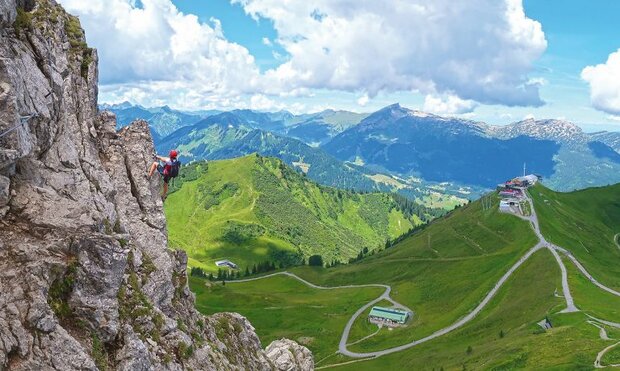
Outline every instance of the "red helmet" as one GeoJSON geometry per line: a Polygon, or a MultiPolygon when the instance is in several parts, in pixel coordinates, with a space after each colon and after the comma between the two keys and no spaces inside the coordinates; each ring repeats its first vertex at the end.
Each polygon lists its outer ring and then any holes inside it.
{"type": "Polygon", "coordinates": [[[178,154],[176,150],[171,150],[169,154],[169,157],[175,159],[177,158],[178,154]]]}

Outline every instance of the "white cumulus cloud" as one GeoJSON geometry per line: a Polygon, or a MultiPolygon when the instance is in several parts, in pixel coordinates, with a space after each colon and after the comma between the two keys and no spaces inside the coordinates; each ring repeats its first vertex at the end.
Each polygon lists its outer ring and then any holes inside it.
{"type": "Polygon", "coordinates": [[[540,23],[525,16],[521,0],[479,0],[463,1],[441,0],[395,0],[391,1],[361,0],[325,0],[303,1],[257,0],[231,0],[242,5],[246,12],[258,20],[262,18],[272,21],[278,36],[278,42],[289,54],[289,60],[264,75],[271,82],[266,88],[273,90],[301,87],[353,91],[364,90],[371,97],[382,91],[418,91],[425,94],[454,94],[465,100],[474,100],[482,103],[529,106],[538,106],[543,104],[539,95],[540,80],[528,78],[533,63],[546,49],[547,43],[540,23]]]}
{"type": "Polygon", "coordinates": [[[250,108],[256,110],[262,111],[277,110],[284,108],[278,105],[275,101],[261,94],[256,94],[251,97],[250,102],[250,108]]]}
{"type": "Polygon", "coordinates": [[[425,98],[423,109],[425,111],[438,114],[462,114],[471,113],[477,106],[476,102],[469,100],[465,100],[453,95],[448,94],[443,96],[427,95],[425,98]]]}
{"type": "Polygon", "coordinates": [[[368,103],[370,99],[368,95],[369,94],[365,94],[363,95],[357,99],[357,104],[361,106],[366,106],[368,103]]]}
{"type": "Polygon", "coordinates": [[[522,0],[480,0],[462,1],[440,0],[323,0],[301,1],[259,0],[230,0],[242,5],[247,13],[258,20],[266,19],[273,23],[277,38],[263,39],[265,46],[276,43],[287,53],[276,58],[278,67],[261,72],[248,49],[226,39],[219,20],[213,18],[204,23],[195,15],[182,13],[171,0],[59,0],[68,11],[79,16],[90,44],[99,49],[102,93],[106,101],[126,99],[145,105],[153,105],[162,102],[181,108],[228,107],[251,103],[251,98],[259,94],[275,102],[286,96],[310,94],[316,89],[356,92],[371,99],[380,92],[412,91],[435,97],[455,97],[443,103],[447,109],[466,110],[462,102],[524,106],[539,106],[543,103],[539,95],[540,80],[529,76],[533,62],[545,51],[547,43],[540,24],[524,15],[522,0]]]}
{"type": "Polygon", "coordinates": [[[588,66],[583,69],[581,75],[582,79],[589,83],[590,87],[590,94],[592,105],[597,109],[617,116],[620,115],[620,49],[609,55],[606,63],[593,66],[588,66]]]}
{"type": "Polygon", "coordinates": [[[160,98],[172,98],[172,102],[181,107],[190,105],[184,99],[199,100],[201,105],[209,104],[208,96],[223,101],[241,92],[254,91],[260,73],[254,58],[245,47],[228,41],[223,35],[220,22],[212,18],[209,23],[201,23],[195,15],[181,13],[170,0],[141,0],[141,6],[137,6],[134,0],[60,0],[61,4],[71,13],[79,16],[89,43],[97,48],[100,56],[100,76],[102,85],[120,85],[116,95],[126,95],[149,92],[153,100],[160,98]],[[177,92],[182,92],[183,97],[174,98],[177,92]]]}
{"type": "Polygon", "coordinates": [[[248,108],[259,111],[275,111],[286,110],[295,114],[299,114],[303,113],[306,108],[304,104],[298,102],[290,104],[283,103],[270,98],[262,94],[255,94],[250,97],[248,108]]]}

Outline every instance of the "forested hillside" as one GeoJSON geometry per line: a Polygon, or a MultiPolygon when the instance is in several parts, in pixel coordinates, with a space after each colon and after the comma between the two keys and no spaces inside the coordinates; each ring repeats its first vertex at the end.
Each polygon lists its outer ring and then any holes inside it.
{"type": "Polygon", "coordinates": [[[239,265],[242,270],[267,261],[278,267],[303,264],[311,255],[320,255],[325,263],[346,262],[357,257],[362,251],[368,253],[407,232],[415,226],[438,215],[441,211],[428,209],[399,196],[381,193],[358,193],[320,186],[285,165],[281,160],[254,155],[235,159],[196,163],[186,166],[166,202],[166,209],[171,245],[188,251],[192,265],[211,272],[216,271],[215,260],[229,259],[239,265]]]}

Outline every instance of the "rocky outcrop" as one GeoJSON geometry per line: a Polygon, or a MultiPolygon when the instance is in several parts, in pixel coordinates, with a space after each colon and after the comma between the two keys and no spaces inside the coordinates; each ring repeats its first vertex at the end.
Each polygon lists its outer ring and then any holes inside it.
{"type": "Polygon", "coordinates": [[[157,178],[148,179],[146,172],[154,151],[147,122],[139,121],[117,132],[114,114],[97,111],[97,52],[87,46],[77,18],[70,16],[52,0],[0,0],[0,184],[0,327],[0,369],[31,370],[37,369],[204,370],[254,370],[311,368],[312,360],[308,350],[292,342],[286,344],[288,350],[264,352],[251,324],[240,315],[227,313],[206,317],[194,310],[194,298],[187,286],[187,258],[184,252],[168,250],[166,225],[157,178]]]}
{"type": "Polygon", "coordinates": [[[311,354],[309,350],[293,341],[286,339],[282,339],[273,342],[266,348],[266,352],[269,359],[271,359],[276,370],[283,371],[303,370],[308,371],[314,369],[314,362],[311,354]]]}

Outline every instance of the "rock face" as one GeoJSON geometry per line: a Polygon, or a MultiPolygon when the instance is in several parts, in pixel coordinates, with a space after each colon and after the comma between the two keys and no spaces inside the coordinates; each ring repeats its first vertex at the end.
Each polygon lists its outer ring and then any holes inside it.
{"type": "Polygon", "coordinates": [[[272,342],[266,349],[267,355],[272,361],[275,368],[280,371],[307,370],[314,370],[314,363],[310,351],[306,348],[288,339],[282,339],[272,342]]]}
{"type": "Polygon", "coordinates": [[[87,47],[78,19],[71,16],[52,0],[0,0],[0,218],[0,369],[31,370],[47,369],[192,370],[259,370],[280,369],[284,363],[288,370],[313,368],[310,351],[292,342],[286,342],[286,351],[264,352],[251,324],[239,314],[225,313],[204,317],[194,309],[194,298],[187,286],[186,272],[187,256],[182,252],[168,250],[166,224],[159,192],[159,180],[146,175],[154,150],[147,122],[139,121],[117,132],[114,114],[97,111],[97,52],[87,47]]]}

